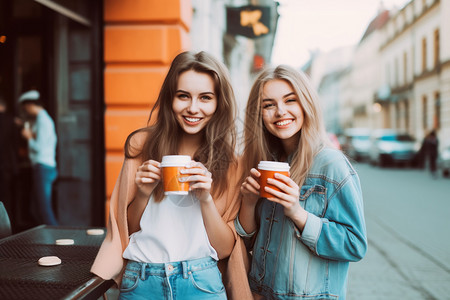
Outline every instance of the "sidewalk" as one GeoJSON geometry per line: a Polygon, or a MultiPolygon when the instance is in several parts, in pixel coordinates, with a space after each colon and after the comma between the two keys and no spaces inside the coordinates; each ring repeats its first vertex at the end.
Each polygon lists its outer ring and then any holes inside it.
{"type": "Polygon", "coordinates": [[[369,247],[366,256],[362,261],[355,263],[350,263],[350,267],[347,300],[370,300],[381,299],[386,300],[409,299],[450,299],[450,273],[444,266],[439,266],[433,258],[429,257],[400,237],[396,236],[388,227],[377,221],[375,217],[368,215],[366,221],[369,239],[369,247]]]}

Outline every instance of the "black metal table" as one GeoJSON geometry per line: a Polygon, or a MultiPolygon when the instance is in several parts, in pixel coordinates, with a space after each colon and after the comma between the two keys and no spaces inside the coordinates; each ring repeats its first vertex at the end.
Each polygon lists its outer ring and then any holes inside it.
{"type": "Polygon", "coordinates": [[[9,299],[98,299],[114,284],[113,280],[104,280],[90,273],[90,269],[105,235],[87,235],[87,228],[61,227],[42,225],[0,240],[0,299],[4,300],[9,299]],[[44,256],[58,256],[62,262],[59,266],[40,266],[37,261],[44,256]],[[57,239],[74,239],[74,245],[55,245],[57,239]]]}

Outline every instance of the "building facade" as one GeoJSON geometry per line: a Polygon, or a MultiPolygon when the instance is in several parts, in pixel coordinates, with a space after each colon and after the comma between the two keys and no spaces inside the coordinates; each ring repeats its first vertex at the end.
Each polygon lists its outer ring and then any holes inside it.
{"type": "MultiPolygon", "coordinates": [[[[380,47],[383,36],[380,30],[386,23],[389,19],[389,11],[380,6],[378,14],[369,24],[363,36],[358,44],[355,48],[354,56],[351,64],[350,81],[352,84],[352,89],[350,94],[352,98],[351,111],[351,121],[348,127],[359,128],[376,128],[383,127],[379,120],[375,119],[373,100],[374,95],[381,85],[382,76],[380,62],[380,47]]],[[[344,107],[348,109],[348,104],[344,107]]]]}
{"type": "MultiPolygon", "coordinates": [[[[362,39],[356,47],[346,72],[335,78],[335,86],[339,86],[339,126],[335,130],[339,130],[352,127],[365,127],[371,129],[391,128],[408,133],[420,141],[431,130],[437,130],[441,148],[450,143],[450,21],[446,16],[450,15],[450,1],[434,0],[412,0],[399,10],[386,11],[382,8],[369,25],[362,39]]],[[[318,82],[323,79],[327,79],[329,85],[330,74],[335,74],[335,70],[329,68],[319,74],[316,72],[310,76],[318,82]]],[[[314,65],[324,65],[320,56],[314,58],[309,67],[313,72],[318,69],[314,65]]],[[[320,96],[330,98],[329,93],[320,96]]],[[[331,115],[325,119],[334,119],[331,115]]]]}
{"type": "Polygon", "coordinates": [[[450,65],[450,24],[447,17],[450,13],[450,1],[428,0],[424,1],[416,0],[410,2],[394,15],[390,19],[381,30],[383,38],[380,49],[382,76],[382,87],[386,92],[383,99],[376,98],[374,103],[379,103],[381,107],[377,117],[384,120],[381,124],[385,127],[396,128],[407,132],[421,140],[429,131],[436,129],[443,144],[449,143],[450,131],[450,83],[449,79],[450,65]]]}

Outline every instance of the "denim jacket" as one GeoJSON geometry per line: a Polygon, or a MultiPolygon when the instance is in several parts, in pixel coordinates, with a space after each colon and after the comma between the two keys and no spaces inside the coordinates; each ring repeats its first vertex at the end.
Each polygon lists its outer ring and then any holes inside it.
{"type": "MultiPolygon", "coordinates": [[[[358,175],[344,155],[338,150],[325,148],[315,156],[313,164],[301,189],[299,200],[301,205],[308,213],[307,223],[301,233],[292,221],[284,215],[283,206],[264,199],[259,207],[260,225],[253,247],[251,269],[249,275],[249,281],[252,291],[271,299],[345,299],[349,262],[361,260],[366,253],[367,245],[362,194],[358,175]]],[[[238,234],[245,238],[250,238],[253,234],[247,234],[236,218],[235,225],[238,234]]]]}

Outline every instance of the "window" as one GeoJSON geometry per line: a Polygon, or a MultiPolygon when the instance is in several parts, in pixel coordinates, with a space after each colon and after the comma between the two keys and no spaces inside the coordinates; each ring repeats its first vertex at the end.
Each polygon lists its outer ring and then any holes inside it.
{"type": "Polygon", "coordinates": [[[422,126],[424,130],[427,130],[427,98],[428,97],[424,96],[422,98],[422,126]]]}
{"type": "Polygon", "coordinates": [[[434,67],[437,67],[439,63],[440,57],[439,59],[440,53],[440,38],[439,29],[436,29],[434,32],[434,67]]]}
{"type": "Polygon", "coordinates": [[[395,58],[394,63],[394,78],[395,86],[399,86],[400,85],[399,74],[399,65],[398,58],[395,58]]]}
{"type": "Polygon", "coordinates": [[[408,80],[408,75],[407,70],[408,72],[407,63],[407,55],[406,50],[403,54],[403,81],[404,85],[406,85],[408,80]]]}
{"type": "Polygon", "coordinates": [[[404,103],[404,115],[405,113],[404,118],[405,116],[404,122],[406,131],[408,131],[410,123],[409,125],[409,100],[405,100],[404,103]]]}
{"type": "Polygon", "coordinates": [[[422,41],[422,72],[425,72],[427,68],[427,45],[426,38],[423,38],[422,41]]]}
{"type": "Polygon", "coordinates": [[[440,129],[441,117],[441,110],[440,97],[440,93],[438,92],[435,93],[434,106],[434,128],[436,129],[440,129]]]}
{"type": "Polygon", "coordinates": [[[396,102],[395,105],[395,109],[396,123],[396,127],[397,129],[401,129],[401,107],[400,102],[396,102]]]}

